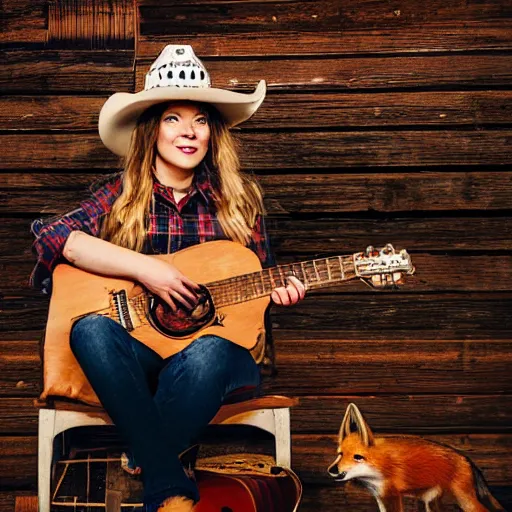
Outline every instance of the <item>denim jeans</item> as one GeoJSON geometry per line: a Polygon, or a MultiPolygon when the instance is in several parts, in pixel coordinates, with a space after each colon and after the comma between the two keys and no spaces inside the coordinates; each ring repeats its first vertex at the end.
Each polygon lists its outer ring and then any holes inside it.
{"type": "Polygon", "coordinates": [[[227,394],[241,387],[259,385],[259,370],[249,351],[220,337],[207,335],[197,339],[179,353],[165,359],[134,338],[120,325],[107,317],[91,315],[80,320],[74,325],[71,335],[71,348],[98,397],[132,451],[138,466],[142,469],[145,511],[152,512],[167,498],[174,496],[185,496],[197,501],[199,497],[196,484],[186,476],[178,455],[192,445],[217,412],[227,394]]]}

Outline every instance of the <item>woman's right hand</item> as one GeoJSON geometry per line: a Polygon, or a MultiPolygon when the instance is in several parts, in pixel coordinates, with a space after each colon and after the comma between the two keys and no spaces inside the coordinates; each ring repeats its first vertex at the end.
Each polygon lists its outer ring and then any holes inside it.
{"type": "Polygon", "coordinates": [[[192,309],[197,305],[198,297],[194,290],[198,290],[200,286],[184,275],[173,265],[161,259],[149,256],[145,263],[139,266],[137,274],[137,280],[147,288],[150,292],[159,297],[171,307],[172,311],[177,312],[177,303],[180,303],[188,309],[192,309]]]}

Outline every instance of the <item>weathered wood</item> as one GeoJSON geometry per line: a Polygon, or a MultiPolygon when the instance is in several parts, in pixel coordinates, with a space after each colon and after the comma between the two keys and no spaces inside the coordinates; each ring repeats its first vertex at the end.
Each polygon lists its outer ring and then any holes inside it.
{"type": "MultiPolygon", "coordinates": [[[[400,126],[447,126],[462,125],[477,126],[509,124],[512,113],[512,92],[504,90],[490,91],[396,92],[352,94],[342,93],[288,94],[284,93],[267,95],[262,105],[251,119],[241,125],[242,131],[265,128],[276,130],[286,128],[308,129],[365,126],[391,127],[400,126]]],[[[69,96],[10,96],[0,99],[0,120],[4,130],[84,130],[97,131],[98,114],[107,97],[69,96]]]]}
{"type": "Polygon", "coordinates": [[[38,43],[43,44],[46,40],[46,14],[45,9],[47,4],[47,0],[3,0],[2,5],[2,31],[0,31],[0,42],[11,47],[16,46],[21,46],[21,43],[38,43]]]}
{"type": "Polygon", "coordinates": [[[29,497],[33,496],[35,492],[37,492],[34,485],[32,485],[32,490],[15,490],[0,490],[0,512],[13,512],[15,506],[15,502],[18,497],[29,497]]]}
{"type": "Polygon", "coordinates": [[[15,512],[38,512],[38,496],[20,496],[16,497],[15,504],[15,512]]]}
{"type": "Polygon", "coordinates": [[[98,128],[98,117],[102,106],[107,99],[107,95],[97,97],[85,96],[67,96],[63,95],[49,96],[8,96],[0,99],[0,120],[4,130],[20,130],[25,131],[38,130],[65,130],[88,130],[96,132],[98,128]]]}
{"type": "MultiPolygon", "coordinates": [[[[434,339],[464,339],[470,332],[478,339],[510,339],[512,335],[512,319],[509,313],[512,306],[512,295],[506,292],[454,294],[377,293],[368,295],[350,294],[316,294],[293,308],[273,308],[273,325],[279,329],[296,331],[301,329],[339,332],[347,335],[347,339],[372,339],[378,332],[386,339],[406,336],[406,338],[430,339],[432,332],[438,332],[434,339]]],[[[22,331],[28,329],[44,329],[47,316],[47,299],[32,294],[25,296],[5,296],[0,303],[0,331],[22,331]]]]}
{"type": "Polygon", "coordinates": [[[51,2],[48,6],[48,40],[47,47],[52,48],[62,48],[71,47],[75,49],[81,48],[90,49],[133,49],[135,44],[135,33],[137,29],[135,25],[135,2],[128,0],[117,0],[106,2],[99,2],[95,0],[83,0],[78,4],[73,1],[55,3],[51,2]]]}
{"type": "Polygon", "coordinates": [[[333,330],[342,333],[352,331],[361,335],[359,339],[372,338],[372,334],[377,331],[387,331],[389,338],[394,338],[396,331],[406,330],[420,338],[422,330],[439,330],[438,340],[447,338],[443,331],[455,328],[480,334],[485,337],[493,331],[495,339],[507,339],[512,328],[512,320],[510,313],[512,295],[504,293],[488,294],[444,294],[436,296],[428,294],[377,294],[369,297],[328,295],[322,296],[315,296],[313,300],[306,300],[290,309],[278,308],[273,309],[273,324],[277,327],[290,330],[311,329],[333,330]]]}
{"type": "Polygon", "coordinates": [[[361,251],[369,244],[380,247],[390,242],[398,248],[405,248],[412,252],[439,250],[447,251],[460,250],[510,250],[512,224],[507,217],[473,217],[457,218],[448,216],[437,218],[401,218],[376,220],[372,219],[350,219],[346,218],[332,219],[320,218],[313,220],[288,220],[271,218],[266,222],[273,248],[276,252],[293,254],[299,259],[306,249],[308,255],[314,253],[320,255],[346,253],[361,251]]]}
{"type": "MultiPolygon", "coordinates": [[[[190,0],[185,3],[177,4],[171,0],[142,0],[137,3],[140,7],[141,21],[141,31],[148,35],[149,23],[169,23],[179,21],[174,32],[185,34],[185,27],[192,32],[208,33],[213,32],[261,32],[269,29],[273,31],[276,26],[281,29],[297,31],[343,30],[353,28],[383,27],[388,28],[407,26],[414,24],[438,23],[450,21],[481,21],[486,22],[492,19],[502,19],[505,23],[509,12],[502,4],[486,0],[475,5],[459,0],[452,1],[449,5],[439,0],[431,0],[427,3],[416,0],[399,0],[391,6],[384,4],[375,5],[371,0],[348,0],[342,4],[335,0],[318,0],[313,4],[303,0],[286,0],[255,3],[249,0],[229,1],[216,1],[190,0]]],[[[155,30],[155,35],[162,32],[155,30]]]]}
{"type": "Polygon", "coordinates": [[[40,393],[40,384],[42,373],[40,355],[40,345],[38,340],[30,341],[11,340],[11,341],[0,341],[0,396],[15,396],[19,397],[26,396],[38,397],[40,393]]]}
{"type": "Polygon", "coordinates": [[[33,398],[0,398],[0,409],[2,412],[0,419],[0,435],[11,435],[16,436],[29,435],[33,435],[37,434],[38,420],[38,409],[35,407],[33,398]]]}
{"type": "MultiPolygon", "coordinates": [[[[308,331],[298,332],[296,339],[283,339],[278,329],[274,333],[278,374],[266,383],[263,389],[266,394],[307,395],[323,394],[328,381],[330,393],[345,393],[348,388],[354,393],[503,393],[512,393],[512,377],[510,373],[512,358],[512,340],[401,340],[343,340],[343,332],[330,339],[310,339],[308,331]]],[[[40,392],[41,367],[38,341],[12,341],[0,342],[0,396],[37,397],[40,392]]]]}
{"type": "MultiPolygon", "coordinates": [[[[413,279],[407,278],[400,288],[403,291],[419,292],[480,291],[512,291],[512,283],[510,279],[512,272],[512,255],[447,255],[413,254],[413,263],[419,272],[413,279]]],[[[24,289],[28,287],[28,281],[35,262],[27,261],[23,262],[0,262],[0,272],[3,276],[0,290],[4,293],[16,293],[16,289],[24,289]]],[[[330,292],[372,293],[371,289],[364,287],[359,280],[352,280],[335,287],[329,288],[330,292]]],[[[281,264],[297,261],[296,257],[288,255],[281,255],[278,251],[277,259],[281,264]]],[[[321,290],[310,294],[322,293],[326,290],[321,290]]],[[[311,259],[316,256],[311,254],[311,259]]]]}
{"type": "MultiPolygon", "coordinates": [[[[468,250],[510,250],[510,240],[512,240],[512,223],[509,217],[448,217],[441,218],[406,218],[384,219],[325,218],[304,220],[271,217],[266,221],[273,249],[276,253],[293,255],[297,258],[310,258],[313,254],[323,258],[329,254],[348,254],[364,250],[369,243],[379,248],[387,243],[393,243],[396,248],[405,248],[412,252],[468,250]]],[[[30,231],[31,219],[4,217],[0,226],[0,262],[33,261],[31,248],[34,238],[30,231]]]]}
{"type": "MultiPolygon", "coordinates": [[[[239,138],[242,145],[241,163],[244,169],[280,169],[329,168],[339,169],[343,167],[384,166],[395,167],[459,165],[502,165],[510,162],[512,130],[484,130],[478,131],[462,130],[457,131],[344,132],[305,132],[300,135],[282,132],[268,133],[240,133],[239,138]],[[301,143],[297,144],[298,136],[301,143]]],[[[4,158],[0,164],[2,169],[23,170],[28,168],[63,169],[116,169],[120,160],[106,148],[97,134],[6,134],[0,140],[4,149],[4,158]]]]}
{"type": "MultiPolygon", "coordinates": [[[[511,79],[512,55],[459,55],[455,54],[446,56],[412,57],[377,58],[373,57],[342,59],[335,58],[309,59],[300,58],[235,60],[227,62],[223,60],[211,60],[206,63],[214,86],[222,88],[236,88],[242,90],[253,90],[258,80],[265,79],[270,90],[308,90],[321,91],[326,89],[351,90],[387,89],[449,86],[460,88],[470,86],[486,87],[508,85],[511,79]]],[[[135,90],[143,90],[145,76],[154,58],[147,60],[137,60],[135,90]]]]}
{"type": "MultiPolygon", "coordinates": [[[[512,394],[448,395],[401,395],[349,396],[343,395],[321,396],[301,396],[299,405],[292,409],[292,431],[297,434],[312,433],[336,433],[347,405],[352,401],[358,405],[370,424],[378,431],[425,434],[440,433],[485,433],[512,432],[512,394]]],[[[0,398],[0,406],[3,414],[0,420],[0,435],[31,435],[36,433],[38,411],[34,406],[32,398],[0,398]]],[[[325,382],[325,391],[329,392],[329,383],[325,382]]]]}
{"type": "MultiPolygon", "coordinates": [[[[490,485],[509,485],[512,477],[512,443],[510,435],[477,434],[452,434],[450,435],[429,435],[424,437],[429,440],[449,445],[469,456],[479,467],[490,485]]],[[[327,485],[333,483],[327,473],[327,468],[332,462],[336,456],[336,433],[325,435],[292,435],[292,455],[293,467],[305,484],[322,484],[327,485]]],[[[23,436],[19,437],[8,436],[0,438],[0,452],[4,454],[3,464],[0,468],[0,477],[4,478],[20,487],[35,478],[37,454],[37,440],[35,436],[23,436]]]]}
{"type": "MultiPolygon", "coordinates": [[[[292,410],[292,432],[297,434],[308,433],[328,433],[337,432],[348,403],[352,402],[356,403],[368,422],[377,432],[410,433],[418,434],[447,433],[512,432],[512,394],[499,395],[429,395],[353,396],[302,396],[299,405],[292,410]]],[[[327,381],[325,392],[329,393],[329,385],[327,381]]]]}
{"type": "MultiPolygon", "coordinates": [[[[342,511],[359,512],[380,512],[376,502],[370,494],[352,484],[342,484],[334,482],[328,484],[306,484],[304,487],[303,499],[300,507],[300,512],[317,512],[320,505],[322,512],[338,512],[342,511]]],[[[491,486],[491,491],[494,497],[499,500],[506,510],[512,510],[512,487],[508,486],[500,486],[502,487],[491,486]]],[[[425,510],[418,502],[411,498],[404,497],[404,512],[417,512],[425,510]]],[[[460,507],[451,500],[443,500],[442,512],[461,512],[460,507]]]]}
{"type": "MultiPolygon", "coordinates": [[[[511,46],[509,22],[505,19],[473,23],[471,29],[456,22],[443,25],[430,24],[425,26],[403,26],[398,29],[352,29],[326,32],[320,31],[289,32],[277,28],[258,33],[256,40],[253,33],[207,33],[187,34],[186,41],[193,46],[196,54],[205,60],[209,57],[241,57],[298,56],[303,55],[306,47],[308,55],[321,55],[380,55],[453,51],[461,52],[475,50],[508,50],[511,46]]],[[[148,35],[142,34],[138,43],[138,58],[155,59],[166,44],[183,44],[183,35],[173,35],[163,30],[159,33],[148,35]]]]}
{"type": "Polygon", "coordinates": [[[417,393],[512,393],[512,376],[510,370],[512,358],[512,340],[497,341],[489,340],[482,341],[422,340],[343,340],[343,332],[339,332],[333,339],[315,340],[309,339],[307,331],[298,333],[297,339],[283,339],[276,330],[275,339],[277,374],[264,388],[266,393],[278,393],[298,395],[321,395],[327,391],[331,394],[344,394],[349,390],[356,394],[370,394],[390,393],[402,394],[417,393]]]}
{"type": "Polygon", "coordinates": [[[26,50],[7,50],[3,52],[4,61],[0,71],[0,83],[4,93],[37,93],[43,91],[48,94],[54,92],[77,92],[96,93],[104,95],[108,92],[133,92],[134,81],[133,70],[134,50],[99,51],[91,50],[39,50],[34,52],[26,50]]]}
{"type": "MultiPolygon", "coordinates": [[[[315,174],[304,175],[296,174],[262,175],[257,177],[264,190],[266,210],[268,214],[338,213],[364,211],[389,212],[419,211],[467,210],[495,210],[512,208],[512,172],[455,172],[315,174]]],[[[18,172],[0,174],[0,213],[12,214],[18,213],[52,214],[74,210],[79,203],[90,195],[89,188],[92,183],[105,175],[99,174],[42,173],[27,173],[18,172]]]]}

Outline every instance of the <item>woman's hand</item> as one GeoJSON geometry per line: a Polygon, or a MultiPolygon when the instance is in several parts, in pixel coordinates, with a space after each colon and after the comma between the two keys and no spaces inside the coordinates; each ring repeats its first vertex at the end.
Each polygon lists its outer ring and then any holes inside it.
{"type": "Polygon", "coordinates": [[[289,306],[295,304],[304,298],[306,290],[303,284],[295,276],[290,276],[286,279],[288,283],[286,287],[279,287],[273,290],[271,297],[274,303],[284,306],[289,306]]]}
{"type": "Polygon", "coordinates": [[[150,292],[159,297],[170,306],[173,312],[177,312],[177,303],[180,303],[188,309],[192,309],[197,305],[198,297],[194,290],[199,290],[199,285],[184,275],[173,265],[161,259],[153,258],[147,260],[146,264],[141,266],[138,271],[137,280],[147,288],[150,292]]]}

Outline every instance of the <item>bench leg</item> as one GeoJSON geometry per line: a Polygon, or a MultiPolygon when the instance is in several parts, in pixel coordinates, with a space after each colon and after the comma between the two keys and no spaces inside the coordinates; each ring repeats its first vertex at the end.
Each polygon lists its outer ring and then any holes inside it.
{"type": "Polygon", "coordinates": [[[291,468],[291,448],[290,417],[290,412],[289,408],[273,409],[275,421],[275,433],[276,455],[276,465],[282,467],[291,468]]]}
{"type": "Polygon", "coordinates": [[[50,499],[51,471],[55,425],[55,421],[56,411],[51,409],[40,409],[39,414],[38,443],[38,496],[39,512],[50,512],[50,499]]]}

